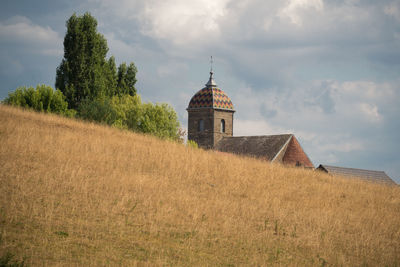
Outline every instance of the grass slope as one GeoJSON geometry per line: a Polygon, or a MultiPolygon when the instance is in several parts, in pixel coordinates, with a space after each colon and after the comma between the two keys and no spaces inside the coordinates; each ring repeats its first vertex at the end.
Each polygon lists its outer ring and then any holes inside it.
{"type": "Polygon", "coordinates": [[[12,252],[17,263],[24,260],[29,265],[65,266],[76,265],[216,265],[224,266],[247,265],[301,265],[308,266],[337,265],[400,266],[400,188],[353,180],[334,178],[312,171],[284,167],[257,160],[213,152],[186,148],[182,145],[134,133],[49,115],[25,111],[0,105],[0,257],[12,252]]]}

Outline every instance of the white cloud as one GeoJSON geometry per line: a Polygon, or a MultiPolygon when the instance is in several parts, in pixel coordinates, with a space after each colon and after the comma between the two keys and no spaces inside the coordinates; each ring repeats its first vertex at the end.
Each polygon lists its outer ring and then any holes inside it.
{"type": "Polygon", "coordinates": [[[108,16],[115,19],[115,18],[120,21],[121,19],[126,20],[138,19],[138,14],[143,8],[145,1],[120,0],[119,1],[109,0],[88,0],[89,5],[90,9],[98,9],[98,12],[104,16],[108,16]],[[118,17],[114,16],[118,13],[118,17]]]}
{"type": "Polygon", "coordinates": [[[390,113],[394,106],[398,105],[399,88],[396,82],[379,82],[365,80],[363,81],[348,81],[342,82],[329,80],[317,81],[312,82],[308,89],[300,89],[293,93],[292,101],[300,108],[302,113],[309,111],[305,114],[311,114],[314,112],[313,118],[323,124],[325,120],[329,121],[334,124],[346,125],[352,127],[365,127],[374,125],[376,126],[380,123],[384,122],[385,116],[390,113]],[[300,103],[304,100],[304,104],[300,103]],[[331,121],[336,119],[336,122],[331,121]]]}
{"type": "Polygon", "coordinates": [[[155,38],[166,39],[176,44],[182,45],[192,42],[200,42],[202,43],[211,42],[220,34],[219,19],[224,16],[226,6],[229,0],[194,0],[190,1],[182,0],[153,0],[146,2],[143,10],[141,11],[140,16],[142,22],[142,32],[145,34],[155,38]]]}
{"type": "Polygon", "coordinates": [[[113,55],[115,58],[117,63],[128,62],[132,61],[137,62],[135,61],[145,59],[149,62],[151,58],[157,57],[157,51],[153,51],[144,44],[139,42],[133,42],[129,43],[125,41],[118,38],[115,34],[111,32],[107,32],[105,35],[108,44],[109,50],[109,56],[113,55]]]}
{"type": "Polygon", "coordinates": [[[167,62],[169,63],[164,64],[160,64],[157,69],[158,76],[161,77],[171,77],[173,76],[178,77],[185,74],[186,73],[188,69],[188,65],[180,62],[172,61],[167,62]]]}
{"type": "Polygon", "coordinates": [[[292,23],[298,26],[302,26],[303,20],[304,11],[308,10],[319,11],[323,10],[324,5],[322,0],[290,0],[286,6],[279,12],[279,16],[282,17],[286,17],[290,19],[291,23],[292,23]]]}
{"type": "Polygon", "coordinates": [[[376,122],[380,122],[382,120],[382,116],[379,114],[377,105],[365,103],[360,103],[359,106],[360,111],[363,113],[366,119],[374,123],[376,122]]]}
{"type": "Polygon", "coordinates": [[[389,4],[384,6],[384,13],[395,18],[396,20],[400,22],[400,3],[398,2],[393,2],[389,4]]]}
{"type": "MultiPolygon", "coordinates": [[[[278,90],[266,89],[258,92],[250,87],[244,87],[237,92],[232,99],[236,109],[234,125],[234,135],[263,135],[293,133],[298,137],[304,150],[315,164],[324,163],[352,166],[352,155],[357,155],[353,160],[369,154],[373,151],[380,151],[377,143],[389,120],[385,120],[386,117],[393,117],[398,110],[394,107],[400,105],[399,98],[400,89],[397,82],[384,82],[380,83],[370,80],[341,82],[333,80],[323,81],[311,81],[291,90],[278,90]],[[321,102],[321,95],[328,99],[321,102]],[[331,110],[330,112],[323,112],[324,108],[331,110]]],[[[353,165],[353,167],[363,167],[360,165],[353,165]]]]}
{"type": "MultiPolygon", "coordinates": [[[[334,143],[328,143],[320,144],[318,148],[319,150],[327,152],[344,152],[348,153],[356,151],[364,150],[365,148],[364,144],[360,141],[354,139],[350,141],[342,141],[338,140],[334,143]]],[[[329,142],[329,139],[325,141],[329,142]]]]}
{"type": "Polygon", "coordinates": [[[31,47],[35,47],[36,51],[42,54],[47,55],[62,55],[62,40],[57,33],[48,26],[44,27],[35,24],[27,18],[22,16],[14,16],[6,22],[0,23],[0,43],[15,44],[31,47]]]}
{"type": "Polygon", "coordinates": [[[247,120],[235,119],[234,122],[234,135],[237,136],[242,136],[263,135],[267,135],[276,133],[281,134],[285,133],[289,133],[289,131],[284,131],[281,129],[275,126],[275,127],[267,123],[266,121],[262,120],[247,120]]]}
{"type": "Polygon", "coordinates": [[[293,133],[311,144],[321,136],[326,138],[319,144],[336,144],[329,147],[336,151],[349,152],[362,148],[362,144],[347,136],[338,140],[335,136],[345,129],[350,133],[362,129],[366,129],[383,123],[388,111],[384,112],[386,106],[394,106],[399,103],[395,92],[396,84],[378,83],[371,81],[348,81],[344,82],[332,81],[314,81],[289,91],[283,90],[273,90],[255,91],[250,87],[241,88],[232,98],[237,112],[235,122],[235,134],[243,135],[293,133]]]}
{"type": "Polygon", "coordinates": [[[344,94],[349,97],[349,96],[360,99],[366,99],[378,101],[384,99],[384,100],[392,98],[394,95],[394,88],[390,84],[386,83],[378,83],[371,81],[349,81],[333,85],[340,90],[344,94]]]}
{"type": "Polygon", "coordinates": [[[391,84],[387,82],[379,83],[371,81],[349,81],[345,82],[335,82],[331,83],[331,95],[336,107],[339,116],[341,116],[346,120],[354,120],[365,119],[367,123],[377,124],[383,121],[385,115],[379,110],[398,104],[396,89],[398,90],[397,84],[393,83],[391,84]]]}
{"type": "MultiPolygon", "coordinates": [[[[140,34],[157,41],[166,52],[176,55],[178,50],[181,56],[188,56],[218,47],[234,55],[239,55],[247,49],[253,49],[259,61],[261,50],[273,48],[275,50],[284,49],[288,46],[292,47],[280,53],[296,53],[290,56],[290,61],[300,63],[299,56],[306,56],[310,60],[309,54],[315,52],[316,47],[322,44],[329,47],[337,42],[362,43],[364,39],[380,37],[373,35],[382,31],[374,29],[380,25],[375,23],[367,33],[361,32],[375,15],[354,0],[349,0],[344,3],[339,3],[320,0],[292,0],[284,1],[262,0],[160,0],[134,1],[124,0],[116,2],[105,0],[89,0],[97,13],[106,19],[99,20],[106,24],[116,21],[127,20],[126,24],[119,24],[115,31],[126,37],[128,32],[135,37],[140,34]],[[238,43],[244,42],[246,46],[237,47],[238,43]],[[301,50],[294,50],[295,46],[300,46],[301,50]],[[131,32],[133,27],[138,32],[131,32]],[[310,46],[312,51],[305,49],[310,46]],[[304,27],[293,27],[303,25],[304,27]]],[[[330,55],[329,51],[321,51],[326,56],[330,55]]]]}
{"type": "Polygon", "coordinates": [[[135,52],[134,48],[123,41],[117,38],[114,33],[106,33],[105,36],[107,40],[108,46],[118,53],[119,54],[127,56],[132,56],[131,54],[135,52]]]}
{"type": "Polygon", "coordinates": [[[322,160],[323,163],[331,164],[335,164],[339,161],[338,157],[334,154],[332,153],[330,153],[328,154],[319,160],[322,160]]]}

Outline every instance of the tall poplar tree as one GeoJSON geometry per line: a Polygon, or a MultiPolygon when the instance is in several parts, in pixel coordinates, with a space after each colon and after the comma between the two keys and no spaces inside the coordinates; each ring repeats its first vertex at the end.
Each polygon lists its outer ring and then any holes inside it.
{"type": "Polygon", "coordinates": [[[74,13],[66,22],[67,31],[64,40],[64,57],[56,72],[56,88],[61,90],[65,96],[70,108],[77,108],[83,99],[93,99],[101,95],[110,96],[114,94],[116,82],[116,71],[114,59],[106,60],[106,55],[108,51],[107,42],[103,35],[97,32],[97,22],[95,18],[90,15],[90,13],[86,13],[82,16],[77,16],[74,13]]]}
{"type": "Polygon", "coordinates": [[[136,91],[135,84],[137,81],[136,77],[137,69],[133,62],[132,61],[128,67],[125,62],[121,64],[120,65],[118,69],[117,80],[117,94],[121,96],[121,95],[128,94],[132,96],[136,95],[136,91]]]}

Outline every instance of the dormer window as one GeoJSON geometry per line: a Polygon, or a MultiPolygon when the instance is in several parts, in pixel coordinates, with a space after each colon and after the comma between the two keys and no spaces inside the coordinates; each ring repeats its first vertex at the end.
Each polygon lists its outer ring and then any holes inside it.
{"type": "Polygon", "coordinates": [[[223,119],[221,119],[221,128],[220,126],[221,133],[225,133],[225,120],[223,119]]]}
{"type": "Polygon", "coordinates": [[[204,120],[200,119],[198,122],[198,130],[199,132],[203,132],[204,130],[204,120]]]}

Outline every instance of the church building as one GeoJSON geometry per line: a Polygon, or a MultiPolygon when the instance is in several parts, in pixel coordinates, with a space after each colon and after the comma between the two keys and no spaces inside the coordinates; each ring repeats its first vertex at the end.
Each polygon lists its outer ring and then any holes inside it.
{"type": "Polygon", "coordinates": [[[188,140],[193,140],[202,148],[220,150],[218,151],[250,156],[281,163],[291,166],[300,166],[308,168],[314,168],[312,163],[300,145],[296,137],[292,134],[288,134],[257,136],[249,136],[233,137],[233,116],[235,112],[233,104],[230,98],[218,87],[214,80],[212,71],[211,70],[209,79],[205,87],[196,93],[191,99],[187,108],[188,114],[188,140]]]}

